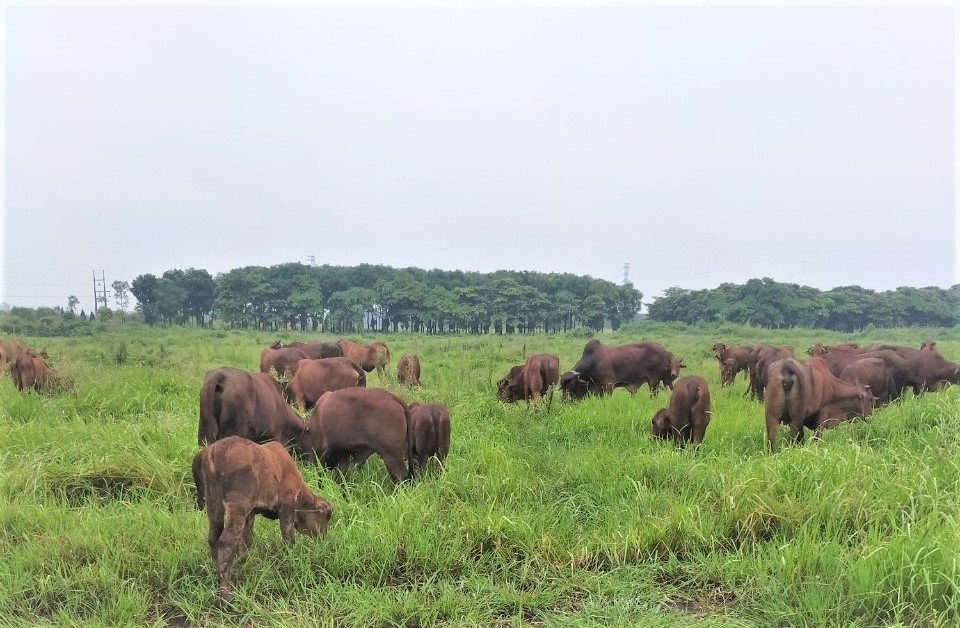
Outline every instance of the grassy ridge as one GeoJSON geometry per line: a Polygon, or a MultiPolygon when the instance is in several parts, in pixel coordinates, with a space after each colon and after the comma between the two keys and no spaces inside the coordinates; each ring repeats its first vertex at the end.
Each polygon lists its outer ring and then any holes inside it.
{"type": "MultiPolygon", "coordinates": [[[[528,353],[547,351],[558,354],[565,370],[578,358],[585,338],[539,336],[523,338],[387,336],[394,363],[404,351],[417,352],[423,365],[423,390],[402,391],[391,378],[383,384],[410,401],[442,401],[450,407],[454,435],[446,472],[394,492],[377,457],[351,474],[343,488],[315,468],[302,466],[306,479],[336,505],[329,536],[283,544],[276,522],[258,521],[255,546],[235,568],[235,602],[227,608],[217,603],[206,540],[206,516],[195,509],[190,463],[195,452],[199,385],[206,370],[224,363],[255,370],[261,350],[274,336],[189,330],[134,329],[94,339],[36,339],[74,386],[58,395],[18,395],[7,378],[0,380],[0,557],[0,625],[60,624],[253,625],[612,625],[702,625],[893,624],[955,625],[960,619],[960,445],[960,388],[907,398],[864,420],[827,432],[823,441],[766,455],[761,405],[744,398],[745,382],[721,390],[710,344],[766,341],[793,344],[800,353],[813,342],[841,340],[830,333],[652,325],[602,339],[610,344],[643,338],[659,340],[711,383],[714,416],[699,452],[680,452],[649,437],[650,417],[668,398],[617,391],[612,397],[565,405],[556,397],[550,413],[495,401],[495,381],[528,353]],[[127,361],[117,364],[122,343],[127,361]]],[[[933,336],[946,357],[960,360],[960,337],[955,330],[885,330],[852,337],[859,341],[886,340],[915,346],[933,336]]]]}

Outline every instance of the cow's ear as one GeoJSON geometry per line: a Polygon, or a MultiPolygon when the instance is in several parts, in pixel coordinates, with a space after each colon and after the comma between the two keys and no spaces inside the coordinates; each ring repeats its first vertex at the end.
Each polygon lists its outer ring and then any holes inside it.
{"type": "Polygon", "coordinates": [[[683,362],[682,358],[679,362],[679,367],[681,368],[685,368],[687,365],[683,362]]]}

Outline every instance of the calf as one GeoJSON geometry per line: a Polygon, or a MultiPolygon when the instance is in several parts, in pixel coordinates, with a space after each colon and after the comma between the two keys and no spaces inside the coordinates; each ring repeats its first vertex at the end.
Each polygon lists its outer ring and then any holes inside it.
{"type": "Polygon", "coordinates": [[[765,419],[768,441],[771,452],[776,450],[777,431],[780,423],[789,424],[791,442],[802,442],[805,428],[815,429],[814,438],[819,438],[821,431],[853,416],[865,416],[871,414],[873,407],[873,396],[865,386],[849,384],[835,377],[830,371],[824,359],[814,358],[804,364],[790,357],[775,361],[768,366],[766,378],[767,385],[764,394],[765,419]]]}
{"type": "Polygon", "coordinates": [[[296,531],[311,536],[326,533],[333,508],[324,498],[311,492],[291,456],[278,442],[271,442],[261,445],[237,436],[231,436],[209,445],[194,456],[192,467],[198,508],[207,510],[209,525],[208,542],[218,581],[218,593],[225,601],[233,598],[230,579],[233,563],[252,546],[255,515],[260,514],[270,519],[279,519],[282,537],[287,542],[293,541],[296,531]]]}
{"type": "Polygon", "coordinates": [[[229,436],[236,435],[258,442],[277,440],[295,449],[303,437],[306,424],[287,404],[281,396],[278,383],[265,373],[251,373],[231,367],[221,367],[207,372],[200,393],[200,406],[198,432],[198,445],[203,446],[229,436]]]}
{"type": "Polygon", "coordinates": [[[397,379],[400,384],[417,387],[421,386],[420,378],[421,372],[421,366],[418,356],[410,353],[405,353],[400,359],[397,366],[397,379]]]}
{"type": "MultiPolygon", "coordinates": [[[[560,378],[559,371],[559,358],[552,354],[535,354],[528,357],[524,364],[512,367],[507,376],[498,381],[498,397],[505,402],[512,402],[523,399],[536,402],[550,390],[552,399],[552,387],[557,384],[560,378]]],[[[550,405],[548,401],[548,411],[550,405]]]]}
{"type": "Polygon", "coordinates": [[[710,405],[710,395],[707,382],[702,376],[690,375],[681,378],[675,382],[669,403],[669,408],[660,409],[652,420],[652,435],[657,438],[675,440],[682,448],[688,441],[695,447],[701,443],[711,416],[710,405]]]}
{"type": "Polygon", "coordinates": [[[17,389],[22,393],[31,388],[39,392],[53,380],[56,372],[48,366],[44,359],[29,349],[17,351],[10,363],[11,376],[17,389]]]}
{"type": "Polygon", "coordinates": [[[289,383],[289,389],[294,402],[303,410],[309,410],[313,408],[318,400],[323,394],[344,388],[366,386],[366,374],[360,366],[343,357],[312,359],[301,360],[297,365],[296,371],[289,383]]]}
{"type": "Polygon", "coordinates": [[[442,468],[449,450],[450,442],[450,420],[447,407],[440,403],[421,404],[412,402],[410,409],[413,437],[412,455],[414,472],[418,473],[425,469],[431,457],[435,457],[442,468]]]}
{"type": "Polygon", "coordinates": [[[305,459],[318,459],[326,469],[338,468],[337,480],[341,479],[352,462],[360,464],[373,453],[379,454],[394,484],[411,479],[414,471],[411,454],[412,440],[412,425],[409,407],[397,396],[381,388],[346,388],[323,395],[317,403],[308,424],[304,455],[305,459]]]}

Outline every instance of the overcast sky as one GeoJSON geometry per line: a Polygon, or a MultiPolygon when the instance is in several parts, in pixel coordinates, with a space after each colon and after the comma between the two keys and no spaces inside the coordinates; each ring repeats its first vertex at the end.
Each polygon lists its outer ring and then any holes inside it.
{"type": "Polygon", "coordinates": [[[854,284],[879,290],[958,284],[954,117],[954,16],[950,8],[634,7],[610,8],[242,8],[10,8],[6,12],[4,221],[0,300],[16,306],[65,305],[71,293],[92,310],[94,270],[110,283],[175,268],[204,268],[214,275],[237,267],[309,260],[337,265],[378,264],[488,272],[503,269],[584,274],[620,283],[625,264],[647,303],[669,286],[702,289],[762,276],[822,288],[854,284]]]}

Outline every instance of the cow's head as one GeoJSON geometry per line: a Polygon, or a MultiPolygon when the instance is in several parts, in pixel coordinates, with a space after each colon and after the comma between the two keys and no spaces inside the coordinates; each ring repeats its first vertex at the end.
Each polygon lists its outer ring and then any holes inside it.
{"type": "Polygon", "coordinates": [[[652,420],[651,433],[654,438],[667,439],[671,437],[672,433],[672,427],[670,417],[666,408],[661,408],[654,416],[652,420]]]}
{"type": "Polygon", "coordinates": [[[714,354],[717,359],[722,361],[724,358],[727,350],[727,346],[723,343],[715,343],[712,347],[714,354]]]}
{"type": "Polygon", "coordinates": [[[826,347],[821,343],[817,343],[811,347],[807,349],[806,353],[812,357],[820,357],[824,355],[828,352],[826,347]]]}
{"type": "Polygon", "coordinates": [[[283,346],[280,340],[275,340],[269,347],[270,349],[274,349],[274,350],[278,349],[283,348],[283,346]]]}
{"type": "Polygon", "coordinates": [[[333,507],[330,503],[320,496],[309,495],[306,499],[299,500],[297,506],[294,510],[294,526],[297,531],[310,536],[325,535],[332,515],[333,507]]]}
{"type": "Polygon", "coordinates": [[[732,359],[725,359],[721,364],[721,385],[726,386],[732,384],[735,378],[736,372],[736,361],[732,359]]]}
{"type": "Polygon", "coordinates": [[[586,397],[591,391],[591,383],[582,377],[580,373],[576,371],[568,371],[561,376],[560,385],[564,396],[573,400],[580,400],[586,397]]]}
{"type": "Polygon", "coordinates": [[[927,340],[922,343],[920,349],[927,351],[934,351],[937,343],[931,340],[927,340]]]}
{"type": "Polygon", "coordinates": [[[867,416],[872,413],[877,398],[873,395],[869,385],[859,385],[857,390],[856,409],[859,416],[867,416]]]}
{"type": "Polygon", "coordinates": [[[522,398],[524,394],[522,377],[523,365],[513,366],[504,378],[500,379],[497,384],[498,393],[498,398],[505,402],[510,402],[517,401],[522,398]]]}
{"type": "Polygon", "coordinates": [[[686,367],[682,359],[676,358],[672,356],[670,358],[670,373],[671,379],[670,383],[678,377],[681,369],[686,367]]]}

